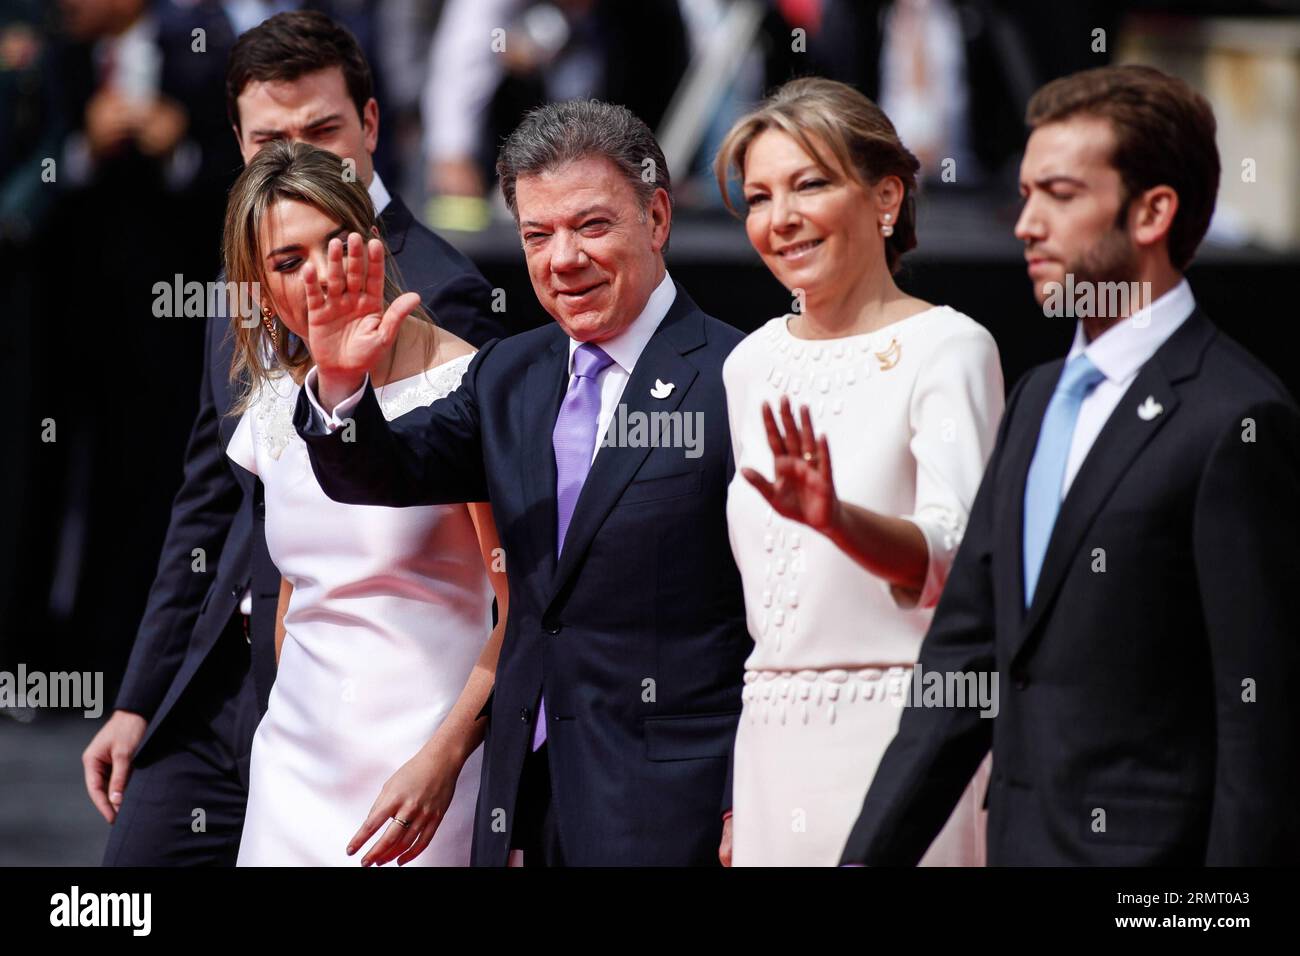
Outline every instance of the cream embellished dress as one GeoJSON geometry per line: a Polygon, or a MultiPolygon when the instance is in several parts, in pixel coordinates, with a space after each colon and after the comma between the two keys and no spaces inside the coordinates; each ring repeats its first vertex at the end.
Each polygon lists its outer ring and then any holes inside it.
{"type": "MultiPolygon", "coordinates": [[[[756,646],[746,663],[743,705],[735,747],[733,806],[733,865],[836,865],[884,749],[896,732],[914,664],[963,532],[1003,412],[1004,392],[997,347],[984,327],[951,308],[940,305],[873,332],[826,340],[798,339],[789,329],[790,315],[771,320],[739,344],[723,366],[736,471],[728,493],[727,513],[732,549],[743,580],[748,626],[756,646]],[[760,413],[763,401],[777,408],[784,394],[795,409],[808,404],[815,430],[829,439],[836,491],[842,500],[916,523],[930,550],[927,577],[920,592],[902,592],[869,573],[820,533],[778,515],[740,473],[748,466],[771,478],[774,464],[760,413]]],[[[988,770],[987,758],[922,865],[984,865],[984,815],[980,807],[988,770]]]]}
{"type": "MultiPolygon", "coordinates": [[[[282,375],[264,388],[240,420],[227,452],[233,460],[259,477],[265,486],[266,536],[270,556],[294,589],[283,621],[286,633],[267,712],[257,728],[251,754],[249,798],[237,863],[242,866],[359,866],[364,850],[349,858],[344,847],[365,820],[385,781],[424,745],[453,708],[490,633],[492,592],[467,505],[396,508],[343,504],[328,498],[315,478],[305,444],[293,429],[292,416],[300,387],[282,375]]],[[[481,762],[480,749],[463,766],[451,804],[428,848],[410,866],[468,866],[481,762]]],[[[376,389],[379,405],[389,420],[455,390],[472,358],[466,355],[376,389]]]]}

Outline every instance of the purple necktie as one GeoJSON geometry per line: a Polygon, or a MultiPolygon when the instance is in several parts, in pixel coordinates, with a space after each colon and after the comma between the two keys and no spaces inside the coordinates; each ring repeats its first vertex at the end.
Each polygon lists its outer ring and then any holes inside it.
{"type": "MultiPolygon", "coordinates": [[[[596,345],[584,342],[573,353],[573,376],[559,412],[553,431],[553,442],[557,479],[557,557],[562,550],[566,534],[583,485],[591,466],[597,438],[598,421],[601,405],[598,375],[614,361],[596,345]]],[[[539,704],[532,742],[532,750],[537,751],[547,738],[544,696],[539,704]]]]}

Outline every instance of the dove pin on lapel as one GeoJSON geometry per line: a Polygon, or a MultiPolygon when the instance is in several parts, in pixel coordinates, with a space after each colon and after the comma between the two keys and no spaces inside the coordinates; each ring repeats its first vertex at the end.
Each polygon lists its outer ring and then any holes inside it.
{"type": "Polygon", "coordinates": [[[654,398],[662,400],[667,398],[672,392],[675,387],[674,383],[665,383],[657,378],[654,386],[650,391],[650,395],[654,398]]]}
{"type": "Polygon", "coordinates": [[[1155,401],[1154,396],[1149,395],[1142,404],[1138,406],[1137,411],[1138,417],[1144,421],[1150,421],[1154,419],[1163,412],[1163,406],[1159,403],[1155,401]]]}

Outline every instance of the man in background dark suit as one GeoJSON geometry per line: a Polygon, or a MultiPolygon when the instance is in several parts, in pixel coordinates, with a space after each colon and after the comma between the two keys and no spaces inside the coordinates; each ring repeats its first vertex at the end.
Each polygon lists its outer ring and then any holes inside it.
{"type": "Polygon", "coordinates": [[[1209,223],[1220,178],[1214,118],[1207,102],[1184,83],[1150,68],[1131,66],[1088,71],[1047,84],[1029,104],[1030,135],[1020,173],[1024,208],[1017,225],[1038,299],[1054,315],[1065,291],[1080,320],[1070,356],[1030,371],[1013,392],[959,552],[920,655],[920,670],[944,675],[991,672],[1002,679],[996,716],[986,720],[974,708],[909,706],[878,769],[843,855],[844,864],[912,865],[923,855],[991,744],[993,776],[988,794],[988,863],[995,865],[1280,865],[1300,859],[1300,698],[1293,692],[1300,678],[1300,565],[1294,553],[1300,530],[1300,412],[1279,381],[1200,312],[1182,275],[1209,223]],[[1137,283],[1150,306],[1125,305],[1111,282],[1137,283]]]}
{"type": "Polygon", "coordinates": [[[473,856],[475,865],[505,866],[516,849],[525,865],[716,865],[730,796],[729,763],[739,711],[743,662],[751,647],[725,521],[726,491],[734,472],[721,367],[742,334],[700,311],[665,271],[662,254],[671,226],[671,185],[662,153],[646,125],[626,109],[592,100],[549,105],[529,115],[503,146],[498,166],[503,195],[517,219],[534,290],[555,323],[488,346],[475,355],[457,392],[387,423],[363,372],[375,352],[390,343],[401,316],[392,308],[380,323],[345,311],[342,268],[327,277],[304,276],[314,367],[294,415],[322,488],[336,501],[401,506],[490,500],[503,545],[512,601],[488,716],[473,856]],[[654,415],[680,429],[667,435],[652,424],[654,415]],[[630,438],[638,421],[642,440],[630,438]]]}
{"type": "MultiPolygon", "coordinates": [[[[208,319],[200,407],[186,453],[185,480],[175,502],[155,581],[113,715],[82,756],[91,799],[113,826],[104,862],[121,865],[234,864],[242,826],[251,740],[274,680],[274,625],[281,580],[265,549],[261,486],[229,463],[223,451],[233,431],[229,319],[222,314],[208,319]]],[[[378,107],[370,92],[370,70],[351,36],[320,13],[290,13],[274,16],[236,41],[227,70],[227,110],[245,162],[268,141],[280,138],[307,141],[337,153],[368,187],[384,234],[408,288],[418,291],[437,322],[477,345],[502,333],[492,318],[490,286],[464,256],[416,222],[399,198],[390,196],[369,162],[378,137],[378,107]]]]}

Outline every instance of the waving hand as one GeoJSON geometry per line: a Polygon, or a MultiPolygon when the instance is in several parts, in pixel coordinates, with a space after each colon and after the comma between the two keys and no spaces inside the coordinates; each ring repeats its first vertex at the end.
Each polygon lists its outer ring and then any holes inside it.
{"type": "Polygon", "coordinates": [[[384,248],[380,240],[373,238],[363,245],[362,236],[354,232],[348,236],[346,246],[339,238],[331,239],[327,252],[327,270],[323,290],[314,265],[308,261],[302,269],[306,290],[308,345],[321,376],[360,378],[391,348],[402,322],[420,303],[419,294],[406,292],[384,309],[384,248]]]}

